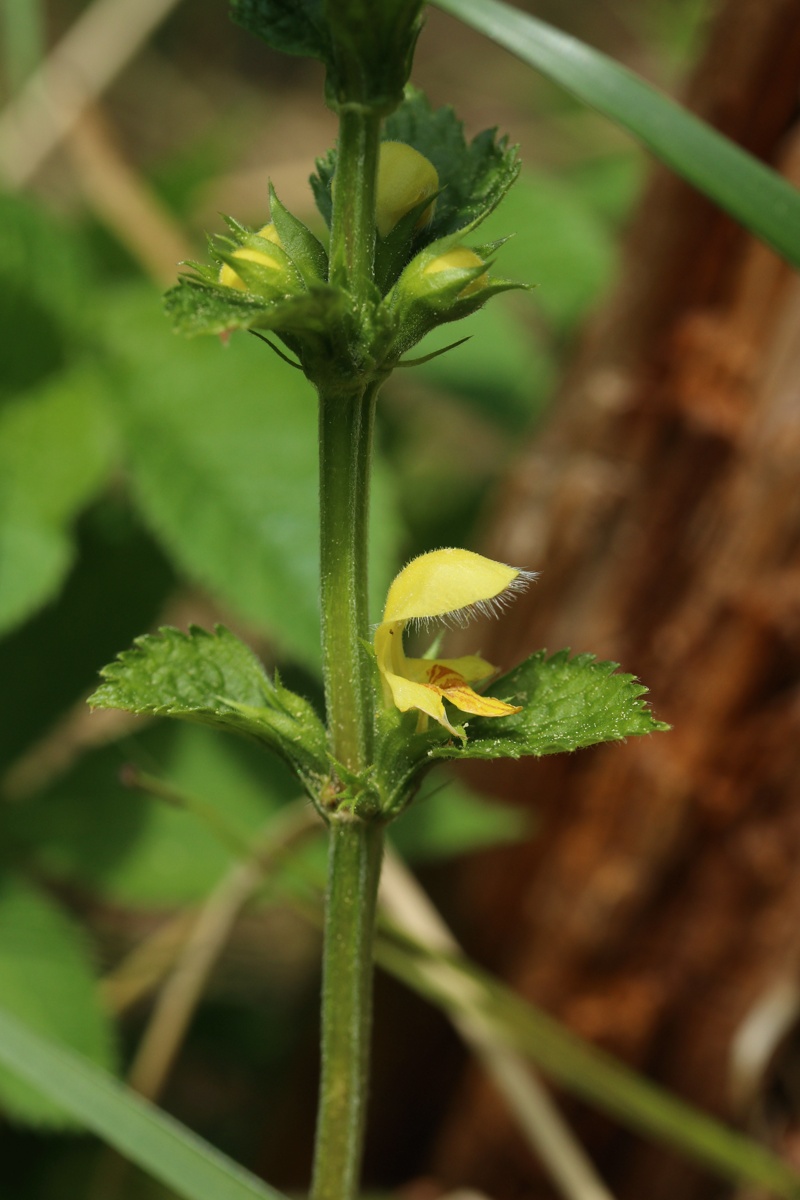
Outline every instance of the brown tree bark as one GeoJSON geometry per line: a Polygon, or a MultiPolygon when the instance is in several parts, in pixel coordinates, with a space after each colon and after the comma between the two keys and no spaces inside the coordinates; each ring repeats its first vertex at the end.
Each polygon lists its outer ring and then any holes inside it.
{"type": "MultiPolygon", "coordinates": [[[[486,656],[506,665],[540,646],[588,651],[620,662],[650,685],[655,712],[675,726],[671,733],[539,762],[494,764],[473,774],[495,793],[534,807],[543,821],[531,845],[488,855],[461,878],[476,950],[527,996],[696,1104],[747,1125],[763,1085],[763,1061],[746,1073],[737,1060],[737,1034],[755,1007],[773,995],[788,997],[783,1020],[791,1013],[800,963],[800,345],[800,280],[785,264],[675,177],[658,170],[631,229],[619,290],[591,331],[546,429],[517,463],[500,496],[484,550],[499,559],[542,571],[540,582],[482,637],[486,656]]],[[[800,3],[796,0],[728,0],[719,15],[686,99],[703,117],[800,184],[800,3]]],[[[497,1200],[551,1195],[496,1096],[475,1068],[469,1070],[439,1144],[434,1170],[447,1185],[477,1185],[497,1200]]],[[[585,1128],[619,1200],[691,1200],[718,1194],[718,1185],[674,1156],[592,1120],[585,1128]]],[[[787,1149],[792,1129],[769,1131],[787,1149]]]]}

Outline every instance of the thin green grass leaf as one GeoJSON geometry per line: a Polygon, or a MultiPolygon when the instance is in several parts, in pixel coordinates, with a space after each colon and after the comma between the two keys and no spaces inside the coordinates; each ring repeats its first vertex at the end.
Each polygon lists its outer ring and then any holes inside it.
{"type": "Polygon", "coordinates": [[[714,201],[796,267],[800,267],[800,193],[783,178],[623,66],[576,39],[498,0],[436,0],[438,7],[477,29],[624,129],[645,145],[655,156],[714,201]]]}
{"type": "Polygon", "coordinates": [[[287,1200],[282,1194],[271,1188],[152,1105],[86,1061],[34,1033],[27,1025],[0,1009],[0,1063],[73,1116],[79,1122],[175,1192],[183,1200],[287,1200]]]}

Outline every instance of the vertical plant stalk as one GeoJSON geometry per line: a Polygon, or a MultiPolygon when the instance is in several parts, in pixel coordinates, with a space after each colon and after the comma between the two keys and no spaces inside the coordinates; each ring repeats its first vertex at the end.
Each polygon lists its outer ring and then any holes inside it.
{"type": "Polygon", "coordinates": [[[372,666],[364,644],[368,637],[367,554],[371,456],[377,384],[355,385],[352,391],[320,392],[320,515],[323,672],[331,751],[337,762],[353,773],[365,770],[371,760],[373,696],[372,666]]]}
{"type": "Polygon", "coordinates": [[[336,172],[334,181],[330,247],[330,282],[347,288],[359,305],[363,302],[373,278],[376,235],[375,212],[377,168],[379,150],[381,118],[358,107],[350,109],[345,107],[340,114],[336,172]]]}
{"type": "MultiPolygon", "coordinates": [[[[370,763],[372,730],[372,685],[370,664],[363,645],[368,636],[367,571],[367,538],[374,411],[378,385],[360,374],[355,353],[352,380],[320,388],[320,491],[321,593],[323,672],[329,732],[333,757],[350,772],[363,771],[370,763]]],[[[330,240],[330,281],[347,289],[360,310],[373,284],[376,230],[375,219],[376,187],[381,118],[356,107],[341,111],[330,240]]]]}
{"type": "Polygon", "coordinates": [[[331,822],[328,888],[325,923],[325,947],[323,961],[321,1082],[314,1166],[310,1200],[354,1200],[358,1192],[367,1100],[372,1001],[373,949],[376,901],[383,847],[383,827],[381,823],[337,818],[331,822]]]}
{"type": "MultiPolygon", "coordinates": [[[[367,541],[373,426],[378,383],[361,370],[358,338],[350,348],[354,376],[320,386],[320,504],[322,656],[330,746],[346,787],[370,766],[372,754],[373,699],[372,665],[364,643],[368,640],[367,541]]],[[[374,923],[383,844],[383,822],[361,818],[343,794],[330,817],[329,865],[324,938],[321,1037],[321,1081],[311,1200],[355,1200],[359,1182],[367,1102],[372,999],[374,923]]],[[[374,276],[376,183],[381,118],[357,107],[341,110],[330,242],[330,281],[349,290],[357,315],[365,317],[374,276]]]]}

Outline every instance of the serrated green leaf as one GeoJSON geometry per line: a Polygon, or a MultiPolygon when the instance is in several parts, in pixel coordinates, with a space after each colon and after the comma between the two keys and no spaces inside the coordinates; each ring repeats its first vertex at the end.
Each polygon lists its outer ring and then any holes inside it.
{"type": "Polygon", "coordinates": [[[35,1032],[27,1021],[23,1022],[7,1011],[0,1011],[0,1063],[52,1102],[63,1106],[78,1122],[169,1187],[183,1200],[286,1200],[282,1193],[278,1193],[166,1114],[88,1062],[35,1032]]]}
{"type": "Polygon", "coordinates": [[[325,19],[322,0],[231,0],[230,8],[232,19],[241,26],[264,40],[275,49],[286,54],[312,57],[327,62],[331,57],[330,39],[325,19]]]}
{"type": "MultiPolygon", "coordinates": [[[[315,668],[319,662],[318,465],[317,405],[314,391],[297,370],[290,369],[253,337],[234,336],[226,347],[209,338],[188,343],[170,333],[151,292],[120,297],[108,314],[98,314],[98,324],[121,365],[117,399],[126,436],[133,493],[148,524],[180,569],[224,600],[231,609],[274,638],[279,648],[315,668]]],[[[372,611],[378,613],[395,566],[398,529],[386,473],[377,460],[372,525],[372,611]]]]}
{"type": "Polygon", "coordinates": [[[519,172],[516,147],[509,147],[506,138],[497,139],[497,130],[485,130],[467,143],[462,125],[450,105],[434,110],[423,93],[410,88],[402,105],[386,120],[384,138],[407,143],[427,157],[437,169],[441,191],[432,220],[425,230],[419,245],[424,245],[456,232],[485,218],[495,208],[514,182],[519,172]]]}
{"type": "Polygon", "coordinates": [[[237,329],[248,329],[254,325],[269,307],[266,302],[253,295],[231,288],[224,288],[210,281],[183,275],[177,285],[167,291],[164,297],[164,308],[176,332],[189,337],[207,334],[220,334],[237,329]]]}
{"type": "Polygon", "coordinates": [[[468,740],[462,748],[451,745],[437,746],[430,753],[435,758],[465,757],[484,759],[507,757],[537,756],[573,750],[599,743],[665,730],[670,727],[654,719],[642,697],[647,690],[633,675],[617,672],[617,663],[597,661],[590,653],[569,658],[569,650],[562,650],[548,658],[546,650],[538,652],[495,682],[487,692],[522,707],[522,711],[512,716],[500,718],[470,718],[467,727],[468,740]]]}
{"type": "Polygon", "coordinates": [[[485,34],[640,140],[654,155],[713,200],[795,266],[800,266],[800,192],[783,178],[623,66],[576,39],[498,0],[435,0],[438,6],[485,34]]]}
{"type": "MultiPolygon", "coordinates": [[[[89,946],[81,928],[46,895],[16,876],[7,876],[0,886],[0,1006],[10,1012],[23,1017],[34,1030],[76,1050],[98,1065],[110,1069],[114,1059],[111,1025],[98,999],[89,946]]],[[[0,1104],[12,1118],[26,1123],[57,1128],[70,1127],[75,1121],[70,1113],[5,1069],[0,1072],[0,1104]]]]}
{"type": "MultiPolygon", "coordinates": [[[[343,306],[343,295],[336,290],[320,283],[301,295],[283,297],[277,301],[260,298],[255,290],[263,281],[271,282],[271,275],[255,263],[235,263],[237,272],[254,290],[245,292],[232,288],[225,288],[201,278],[186,276],[164,296],[164,306],[176,332],[191,337],[206,334],[219,334],[238,329],[272,330],[289,334],[327,333],[343,306]]],[[[225,262],[230,256],[222,255],[225,262]]]]}
{"type": "MultiPolygon", "coordinates": [[[[437,170],[441,190],[432,220],[418,236],[415,248],[420,249],[441,238],[455,233],[482,220],[490,214],[513,184],[519,172],[516,147],[509,147],[505,138],[498,139],[494,129],[484,131],[468,143],[464,135],[463,125],[449,106],[434,110],[422,92],[409,87],[402,105],[386,119],[383,134],[385,140],[400,141],[411,145],[431,161],[437,170]]],[[[336,151],[332,150],[316,161],[316,171],[310,182],[317,206],[327,224],[331,221],[331,189],[336,167],[336,151]]]]}
{"type": "Polygon", "coordinates": [[[104,484],[113,463],[114,435],[104,395],[105,384],[94,372],[75,369],[6,404],[0,412],[0,631],[4,632],[32,614],[57,592],[74,556],[73,520],[104,484]]]}
{"type": "Polygon", "coordinates": [[[193,626],[187,634],[166,627],[157,635],[145,635],[101,672],[105,681],[88,700],[92,708],[118,708],[139,715],[172,717],[202,723],[250,736],[284,759],[296,773],[311,794],[316,794],[320,780],[328,775],[326,733],[310,704],[268,677],[254,653],[223,626],[212,634],[193,626]]]}

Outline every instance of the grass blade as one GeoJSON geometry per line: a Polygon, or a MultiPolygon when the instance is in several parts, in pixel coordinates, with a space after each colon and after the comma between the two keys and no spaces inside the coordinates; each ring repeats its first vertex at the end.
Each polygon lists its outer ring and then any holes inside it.
{"type": "Polygon", "coordinates": [[[659,159],[701,191],[795,266],[800,268],[800,193],[787,181],[631,71],[582,42],[498,0],[435,0],[438,6],[498,43],[634,136],[659,159]]]}
{"type": "Polygon", "coordinates": [[[132,1161],[175,1191],[184,1200],[282,1200],[286,1199],[158,1109],[76,1055],[32,1032],[27,1026],[0,1009],[0,1063],[69,1111],[76,1119],[132,1161]]]}

